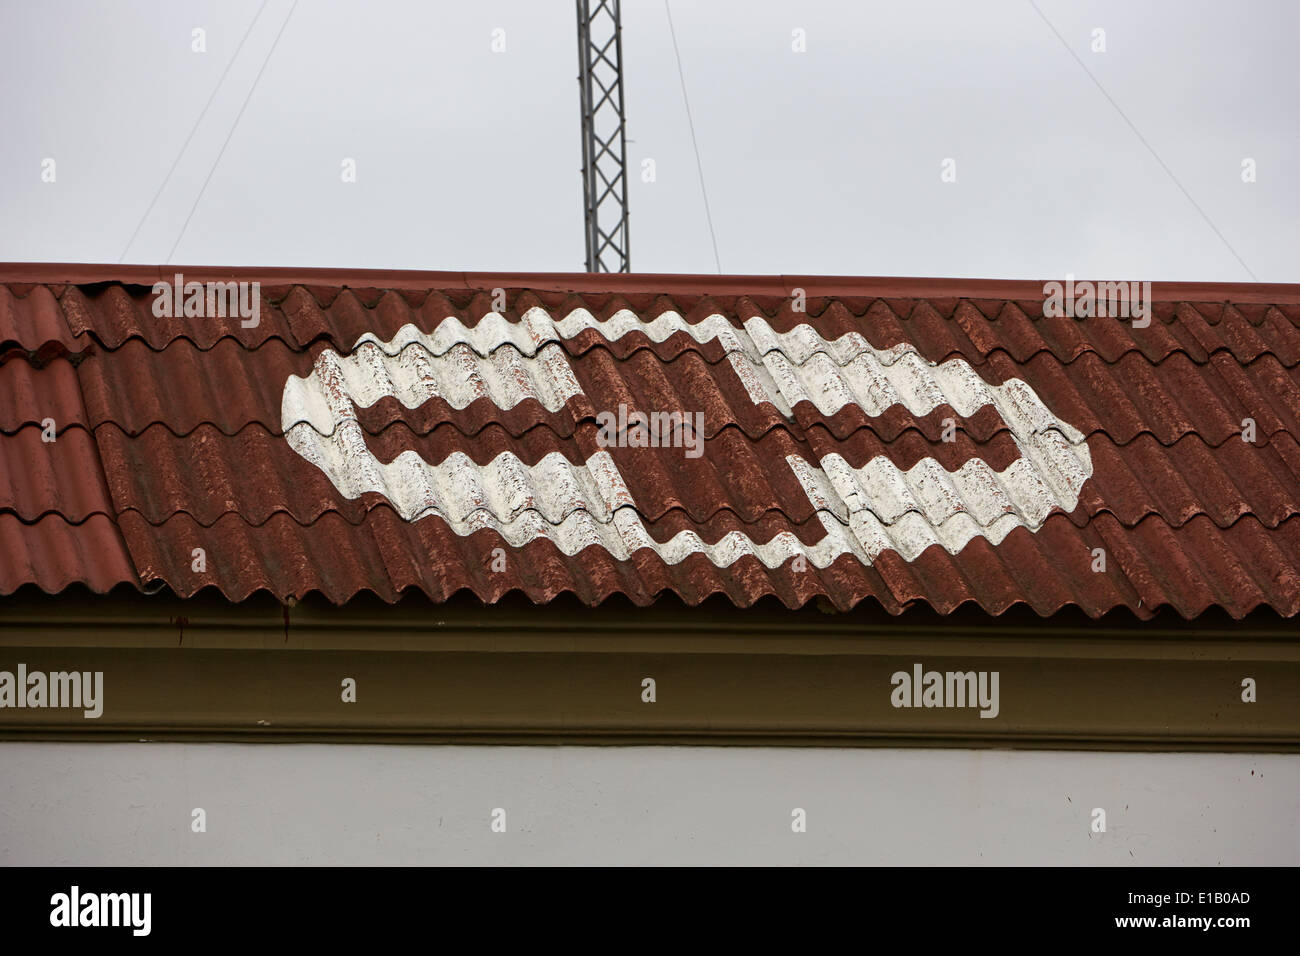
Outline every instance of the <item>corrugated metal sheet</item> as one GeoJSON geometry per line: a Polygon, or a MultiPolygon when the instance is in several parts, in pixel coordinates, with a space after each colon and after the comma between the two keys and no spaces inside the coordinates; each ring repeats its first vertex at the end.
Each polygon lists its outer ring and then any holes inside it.
{"type": "MultiPolygon", "coordinates": [[[[8,594],[27,584],[53,594],[77,583],[103,593],[122,583],[140,584],[116,521],[95,438],[87,427],[74,367],[66,358],[39,358],[43,342],[59,341],[48,317],[41,317],[32,325],[18,325],[0,335],[14,334],[32,350],[0,357],[0,594],[8,594]]],[[[46,307],[16,307],[12,313],[32,318],[46,307]]],[[[39,299],[50,294],[42,288],[31,294],[39,299]]]]}
{"type": "Polygon", "coordinates": [[[31,523],[24,522],[11,512],[0,512],[0,594],[7,595],[26,585],[33,585],[48,593],[59,593],[74,584],[83,584],[98,593],[105,593],[120,584],[140,584],[133,563],[127,552],[119,527],[112,518],[101,514],[92,515],[83,522],[74,523],[58,515],[47,515],[31,523]]]}
{"type": "Polygon", "coordinates": [[[743,607],[769,594],[794,607],[820,595],[842,609],[872,597],[893,613],[923,601],[944,612],[971,601],[994,613],[1021,602],[1045,614],[1071,603],[1096,616],[1121,605],[1144,617],[1165,604],[1190,617],[1213,605],[1239,616],[1263,603],[1289,616],[1300,608],[1300,289],[1246,287],[1188,299],[1158,288],[1149,328],[1113,319],[1046,319],[1026,287],[970,282],[971,295],[925,280],[844,280],[848,294],[813,296],[801,313],[766,280],[718,279],[714,296],[701,280],[540,277],[526,284],[491,277],[422,287],[415,277],[263,276],[261,321],[155,318],[148,274],[88,267],[41,267],[49,276],[0,294],[0,338],[12,345],[0,363],[1,434],[0,513],[26,540],[55,515],[74,529],[112,518],[127,565],[69,577],[67,560],[6,565],[0,584],[158,581],[185,595],[210,585],[237,599],[263,588],[286,600],[317,589],[338,603],[365,589],[391,601],[413,586],[440,600],[464,588],[490,601],[515,588],[542,602],[566,590],[593,604],[617,592],[643,604],[668,591],[692,603],[721,592],[743,607]],[[630,411],[700,413],[699,457],[680,430],[676,447],[604,447],[597,415],[630,411]],[[37,451],[38,424],[57,405],[61,442],[37,451]],[[493,312],[496,287],[509,289],[504,313],[493,312]],[[1255,443],[1240,440],[1244,418],[1256,422],[1255,443]]]}
{"type": "Polygon", "coordinates": [[[4,455],[0,455],[0,513],[12,513],[25,522],[32,522],[46,515],[57,515],[77,524],[96,514],[111,516],[115,515],[103,476],[96,470],[88,471],[87,466],[97,461],[98,455],[93,435],[82,426],[47,432],[35,424],[3,436],[4,455]]]}
{"type": "MultiPolygon", "coordinates": [[[[494,530],[485,529],[460,537],[439,519],[405,523],[390,507],[375,508],[355,526],[332,511],[306,527],[279,513],[259,527],[228,514],[206,529],[184,514],[154,526],[134,511],[118,518],[142,580],[165,581],[184,596],[211,584],[237,600],[263,588],[284,598],[317,590],[339,604],[362,590],[395,601],[406,588],[417,588],[439,601],[464,588],[491,602],[516,588],[541,603],[567,591],[592,604],[619,592],[642,605],[669,591],[692,604],[721,593],[743,608],[769,594],[794,607],[822,595],[843,610],[872,597],[893,613],[921,600],[945,614],[970,601],[995,614],[1021,602],[1046,615],[1072,603],[1094,616],[1124,605],[1144,617],[1166,603],[1188,618],[1219,605],[1238,618],[1262,603],[1294,615],[1300,583],[1300,525],[1293,520],[1273,530],[1248,517],[1224,531],[1202,516],[1176,529],[1153,517],[1128,529],[1106,514],[1079,530],[1064,516],[1051,516],[1037,533],[1015,531],[995,547],[977,536],[957,556],[933,546],[911,561],[885,551],[869,566],[848,555],[798,573],[789,561],[768,569],[758,557],[744,556],[721,568],[697,552],[672,565],[646,548],[621,561],[600,546],[568,556],[544,538],[511,549],[494,530]],[[1111,555],[1105,573],[1091,571],[1092,549],[1101,547],[1111,555]],[[206,550],[206,570],[193,571],[192,549],[206,550]],[[491,567],[496,547],[506,552],[499,571],[491,567]]],[[[727,512],[701,526],[678,511],[645,526],[658,541],[689,530],[717,541],[732,531],[754,537],[792,531],[810,545],[824,532],[820,526],[769,519],[746,525],[727,512]]]]}
{"type": "MultiPolygon", "coordinates": [[[[946,402],[919,416],[900,403],[875,416],[850,403],[825,416],[810,399],[795,402],[793,424],[774,403],[755,404],[731,362],[708,362],[698,352],[685,352],[667,363],[645,348],[620,359],[605,349],[594,348],[567,360],[581,391],[554,412],[531,396],[503,409],[486,393],[457,409],[465,394],[429,398],[413,409],[388,396],[357,410],[357,419],[369,433],[400,421],[421,434],[446,421],[471,434],[494,422],[517,436],[541,424],[567,437],[581,420],[593,420],[598,408],[623,403],[638,409],[692,409],[704,412],[706,436],[732,424],[754,439],[774,428],[826,428],[840,438],[866,428],[889,442],[910,428],[939,443],[944,418],[952,417],[978,442],[1008,428],[993,406],[983,405],[967,417],[946,402]]],[[[1262,439],[1280,432],[1300,435],[1300,367],[1285,367],[1270,353],[1246,365],[1221,357],[1199,364],[1180,352],[1155,365],[1133,353],[1111,364],[1090,353],[1068,364],[1042,354],[1022,364],[999,352],[977,368],[984,378],[998,383],[1014,377],[1029,381],[1044,404],[1087,436],[1104,435],[1123,445],[1146,433],[1166,446],[1193,434],[1216,446],[1239,434],[1243,417],[1255,417],[1262,439]]],[[[76,367],[92,427],[112,420],[134,434],[157,422],[183,434],[208,421],[229,435],[254,422],[280,434],[283,387],[291,376],[306,376],[321,352],[342,348],[321,341],[300,352],[275,339],[251,351],[226,338],[205,351],[182,339],[157,352],[137,339],[84,360],[76,367]]]]}
{"type": "Polygon", "coordinates": [[[8,352],[15,349],[41,356],[77,351],[81,346],[74,338],[54,292],[42,285],[31,287],[0,285],[0,352],[8,352]]]}
{"type": "Polygon", "coordinates": [[[9,435],[28,425],[39,425],[47,419],[53,419],[59,430],[72,426],[87,426],[87,420],[75,369],[69,360],[57,360],[37,365],[25,355],[0,358],[0,433],[9,435]]]}
{"type": "MultiPolygon", "coordinates": [[[[812,320],[827,340],[864,331],[878,348],[910,343],[935,362],[958,354],[975,363],[1000,350],[1021,363],[1044,351],[1066,363],[1091,351],[1109,363],[1133,352],[1157,362],[1178,351],[1201,363],[1220,350],[1245,363],[1269,352],[1288,368],[1300,364],[1300,346],[1294,330],[1300,323],[1300,307],[1291,302],[1264,305],[1222,300],[1203,302],[1155,301],[1151,325],[1145,329],[1103,318],[1043,317],[1042,299],[872,298],[853,296],[808,299],[806,312],[795,312],[787,298],[760,295],[686,296],[677,291],[674,277],[664,277],[663,286],[674,294],[564,294],[511,287],[510,307],[500,315],[514,323],[532,307],[560,316],[585,308],[600,322],[624,311],[640,317],[676,312],[692,327],[715,314],[738,326],[754,315],[762,316],[779,332],[812,320]]],[[[258,327],[153,317],[145,287],[111,283],[69,287],[60,300],[66,322],[63,336],[90,337],[112,349],[135,337],[157,350],[182,337],[206,350],[225,337],[252,348],[274,338],[298,349],[322,339],[347,347],[368,333],[386,342],[408,323],[429,330],[448,317],[471,329],[485,317],[495,318],[492,295],[485,291],[426,288],[422,290],[267,284],[261,318],[258,327]]],[[[636,348],[652,348],[664,359],[692,347],[716,361],[722,349],[680,333],[656,342],[640,334],[612,344],[593,330],[577,336],[568,346],[575,354],[599,345],[622,357],[636,348]]]]}

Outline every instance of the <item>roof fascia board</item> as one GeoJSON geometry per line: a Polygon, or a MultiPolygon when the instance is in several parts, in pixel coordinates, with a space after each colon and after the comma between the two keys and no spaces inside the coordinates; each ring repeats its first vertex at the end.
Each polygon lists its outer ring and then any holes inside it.
{"type": "Polygon", "coordinates": [[[1002,656],[918,645],[901,654],[895,646],[859,654],[583,652],[580,648],[553,652],[337,650],[8,646],[0,648],[0,671],[99,674],[96,695],[103,711],[94,719],[73,708],[0,708],[0,739],[208,739],[253,742],[286,741],[505,743],[793,744],[1150,750],[1300,751],[1300,697],[1284,691],[1300,684],[1300,660],[1207,658],[1171,661],[1126,657],[1002,656]],[[898,673],[975,673],[995,692],[972,703],[899,706],[893,697],[898,673]],[[1243,673],[1258,681],[1260,701],[1246,704],[1237,698],[1243,673]],[[646,677],[655,680],[656,700],[648,703],[642,695],[646,677]],[[355,701],[342,699],[346,678],[355,680],[355,701]]]}

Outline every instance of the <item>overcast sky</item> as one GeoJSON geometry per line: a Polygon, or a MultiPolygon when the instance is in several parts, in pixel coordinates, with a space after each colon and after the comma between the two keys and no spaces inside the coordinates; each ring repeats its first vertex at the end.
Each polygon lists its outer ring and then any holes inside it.
{"type": "MultiPolygon", "coordinates": [[[[671,10],[717,245],[716,259],[664,0],[626,0],[623,15],[633,269],[639,271],[1043,278],[1300,281],[1300,64],[1294,54],[1300,5],[1292,2],[1061,2],[672,1],[671,10]],[[656,182],[641,182],[641,163],[655,161],[656,182]],[[955,159],[956,182],[941,181],[944,160],[955,159]],[[806,31],[806,53],[791,49],[794,30],[806,31]],[[1254,160],[1256,182],[1242,182],[1245,159],[1254,160]]],[[[581,271],[583,251],[575,12],[570,0],[461,2],[234,0],[215,2],[6,0],[0,7],[0,260],[319,266],[492,271],[581,271]],[[343,159],[356,160],[357,182],[342,182],[343,159]],[[205,30],[206,53],[192,52],[194,28],[205,30]],[[505,52],[491,51],[496,28],[505,30],[505,52]]]]}

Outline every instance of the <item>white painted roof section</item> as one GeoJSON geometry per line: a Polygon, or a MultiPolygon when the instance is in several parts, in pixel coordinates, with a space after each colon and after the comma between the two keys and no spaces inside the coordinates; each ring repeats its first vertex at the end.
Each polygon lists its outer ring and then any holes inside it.
{"type": "Polygon", "coordinates": [[[436,515],[461,536],[490,527],[514,547],[546,537],[568,556],[598,545],[620,560],[646,547],[673,565],[698,552],[721,568],[750,553],[770,569],[799,554],[818,568],[849,552],[867,564],[888,549],[910,561],[933,544],[955,553],[977,536],[996,544],[1018,526],[1035,532],[1054,509],[1073,511],[1093,465],[1083,434],[1051,413],[1028,384],[1016,378],[994,387],[983,380],[963,358],[929,363],[908,343],[879,351],[854,332],[828,342],[806,323],[781,334],[756,315],[739,329],[718,314],[692,326],[670,311],[647,323],[625,310],[602,322],[580,309],[555,322],[543,309],[532,309],[517,323],[492,313],[471,329],[450,317],[431,334],[406,325],[387,343],[363,334],[348,357],[325,351],[307,377],[289,377],[282,399],[282,425],[290,447],[325,473],[342,495],[353,499],[368,491],[383,494],[407,522],[436,515]],[[589,328],[612,340],[636,330],[659,342],[682,330],[700,342],[719,339],[753,402],[771,401],[785,414],[804,399],[828,416],[853,403],[872,417],[899,403],[919,417],[946,403],[964,417],[992,404],[1005,420],[1022,455],[1001,473],[976,457],[950,473],[931,457],[904,471],[883,455],[856,469],[835,453],[815,464],[793,456],[786,460],[813,504],[827,535],[809,547],[787,532],[761,543],[735,531],[712,545],[686,531],[661,544],[650,536],[614,459],[604,451],[575,466],[555,452],[529,467],[508,451],[482,467],[460,452],[433,464],[408,450],[386,465],[371,454],[355,412],[391,395],[409,409],[440,396],[457,410],[484,396],[505,410],[531,396],[552,412],[582,392],[560,342],[589,328]]]}
{"type": "Polygon", "coordinates": [[[807,323],[787,332],[775,332],[761,315],[746,321],[742,330],[717,313],[698,323],[688,323],[679,313],[669,310],[647,322],[628,310],[619,310],[604,321],[596,319],[587,309],[576,309],[558,321],[543,309],[534,306],[515,323],[499,313],[488,313],[474,326],[464,326],[456,315],[445,318],[432,333],[423,332],[413,324],[406,324],[386,343],[370,332],[360,337],[355,345],[374,344],[393,356],[415,342],[434,355],[441,355],[458,345],[465,344],[484,357],[497,349],[508,346],[525,355],[532,355],[547,343],[560,343],[590,329],[613,342],[634,331],[646,335],[652,342],[661,343],[677,332],[685,333],[701,344],[717,340],[725,352],[738,352],[758,363],[766,352],[779,351],[799,365],[817,352],[826,352],[841,366],[864,352],[874,353],[887,364],[893,360],[888,357],[915,350],[905,344],[877,351],[859,333],[848,333],[829,343],[807,323]]]}
{"type": "Polygon", "coordinates": [[[392,353],[373,343],[363,341],[345,358],[330,350],[320,354],[309,377],[290,376],[282,400],[282,424],[309,423],[316,431],[329,435],[340,421],[355,417],[352,407],[370,407],[384,397],[395,397],[405,408],[416,408],[439,396],[458,410],[485,396],[502,409],[510,409],[529,397],[537,400],[549,411],[556,412],[581,391],[565,354],[559,346],[550,344],[528,357],[507,346],[483,357],[463,343],[435,355],[418,344],[392,353]]]}

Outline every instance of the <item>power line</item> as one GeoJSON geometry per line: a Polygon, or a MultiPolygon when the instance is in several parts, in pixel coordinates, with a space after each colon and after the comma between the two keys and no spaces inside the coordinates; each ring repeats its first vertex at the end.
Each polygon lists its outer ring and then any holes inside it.
{"type": "Polygon", "coordinates": [[[248,27],[212,91],[206,103],[195,122],[160,186],[137,224],[118,261],[122,262],[161,196],[206,114],[253,29],[266,8],[267,0],[264,0],[248,27]]]}
{"type": "Polygon", "coordinates": [[[1259,282],[1258,278],[1176,176],[1093,74],[1038,7],[1034,0],[1028,0],[1031,6],[1070,54],[1139,140],[1200,215],[1215,234],[1253,280],[1259,282]]]}
{"type": "Polygon", "coordinates": [[[683,96],[697,167],[709,230],[718,273],[722,275],[722,270],[718,248],[698,145],[690,107],[686,84],[671,15],[669,0],[664,0],[683,96]]]}
{"type": "Polygon", "coordinates": [[[298,4],[298,0],[295,0],[282,24],[252,84],[224,142],[184,223],[181,230],[166,259],[169,263],[186,231],[191,220],[232,137],[273,53],[298,4]]]}

